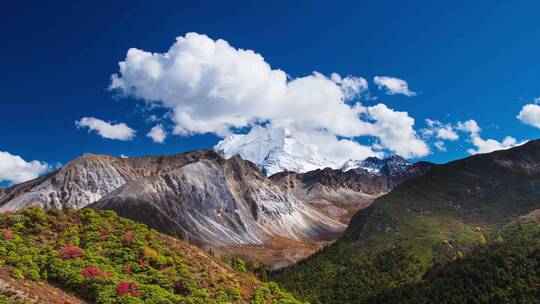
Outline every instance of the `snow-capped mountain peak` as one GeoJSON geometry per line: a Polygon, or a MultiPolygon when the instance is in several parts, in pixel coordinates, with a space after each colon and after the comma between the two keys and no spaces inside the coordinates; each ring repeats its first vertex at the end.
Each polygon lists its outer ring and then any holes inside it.
{"type": "Polygon", "coordinates": [[[396,175],[408,169],[413,164],[397,155],[382,159],[371,157],[361,160],[350,159],[344,162],[329,159],[320,153],[316,146],[301,140],[290,129],[254,126],[247,134],[232,134],[222,140],[213,149],[227,159],[237,155],[254,163],[268,176],[283,171],[290,171],[302,173],[317,169],[322,169],[328,167],[345,171],[356,169],[361,169],[372,175],[396,175]]]}
{"type": "Polygon", "coordinates": [[[283,171],[292,171],[300,173],[322,168],[329,167],[335,168],[339,167],[336,163],[330,160],[319,153],[317,147],[308,143],[301,142],[293,133],[292,131],[286,128],[276,128],[255,126],[246,134],[236,134],[230,135],[218,143],[214,148],[216,152],[220,153],[223,157],[228,158],[237,155],[254,163],[268,176],[283,171]]]}
{"type": "Polygon", "coordinates": [[[374,157],[369,157],[363,160],[354,160],[350,159],[347,161],[340,167],[342,171],[346,171],[354,169],[362,169],[373,175],[394,175],[403,172],[409,168],[413,164],[397,155],[393,155],[387,158],[381,159],[374,157]]]}

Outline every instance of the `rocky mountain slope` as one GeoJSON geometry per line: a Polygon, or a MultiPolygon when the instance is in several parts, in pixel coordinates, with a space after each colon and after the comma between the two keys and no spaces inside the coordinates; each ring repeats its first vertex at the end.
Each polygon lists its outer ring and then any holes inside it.
{"type": "Polygon", "coordinates": [[[0,197],[0,211],[17,210],[30,206],[39,206],[47,208],[68,206],[77,209],[89,206],[98,209],[112,209],[122,215],[144,223],[163,232],[181,237],[190,242],[206,247],[211,247],[218,252],[238,254],[251,258],[256,256],[273,265],[284,266],[312,253],[326,243],[335,240],[344,230],[350,218],[354,212],[369,205],[376,197],[387,192],[396,185],[409,178],[424,173],[429,164],[420,164],[406,167],[404,171],[390,172],[374,175],[360,168],[345,172],[331,169],[317,170],[303,174],[284,172],[268,178],[252,163],[237,156],[226,159],[211,151],[196,151],[177,155],[130,158],[117,158],[113,156],[85,154],[75,159],[59,170],[31,181],[6,189],[4,195],[0,197]],[[266,256],[256,253],[260,248],[266,248],[266,256]]]}
{"type": "Polygon", "coordinates": [[[414,164],[407,161],[401,157],[397,155],[392,156],[384,159],[380,159],[376,157],[369,157],[363,160],[349,160],[344,163],[340,168],[342,171],[346,171],[354,169],[362,169],[373,175],[395,175],[405,171],[414,164]]]}
{"type": "Polygon", "coordinates": [[[435,165],[425,174],[404,182],[385,195],[378,198],[367,208],[356,213],[343,236],[327,249],[291,268],[277,274],[275,278],[303,298],[315,303],[370,303],[369,298],[382,289],[392,288],[404,284],[414,284],[432,263],[440,263],[466,255],[472,249],[490,240],[496,240],[504,227],[514,220],[540,208],[540,141],[536,140],[511,149],[473,156],[443,165],[435,165]],[[297,278],[311,278],[301,282],[297,278]],[[336,282],[329,288],[328,282],[336,282]]]}

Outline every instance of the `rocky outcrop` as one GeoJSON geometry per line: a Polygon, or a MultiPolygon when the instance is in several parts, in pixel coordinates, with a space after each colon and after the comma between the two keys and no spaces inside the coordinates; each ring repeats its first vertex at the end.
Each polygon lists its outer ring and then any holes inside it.
{"type": "Polygon", "coordinates": [[[215,157],[201,160],[155,176],[138,179],[127,183],[90,207],[100,209],[112,209],[122,215],[142,221],[170,234],[180,234],[190,241],[205,245],[219,246],[249,244],[263,244],[266,239],[275,235],[291,239],[308,241],[328,239],[339,234],[345,228],[342,223],[319,212],[273,183],[259,172],[252,164],[238,157],[225,160],[220,157],[215,157]]]}

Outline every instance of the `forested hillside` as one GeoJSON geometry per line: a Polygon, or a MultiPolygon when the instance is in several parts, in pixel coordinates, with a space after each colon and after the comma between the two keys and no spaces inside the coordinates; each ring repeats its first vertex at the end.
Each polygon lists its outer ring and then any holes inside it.
{"type": "Polygon", "coordinates": [[[480,238],[477,246],[464,251],[452,249],[452,245],[443,241],[441,245],[447,249],[449,259],[440,259],[431,266],[425,267],[404,248],[396,247],[370,257],[360,257],[353,254],[343,246],[334,246],[294,267],[275,274],[274,278],[278,280],[300,298],[308,300],[312,303],[426,303],[537,303],[540,298],[540,211],[536,211],[531,214],[512,222],[496,235],[480,238]]]}
{"type": "MultiPolygon", "coordinates": [[[[130,220],[116,216],[115,212],[86,209],[78,211],[52,209],[48,211],[35,207],[15,213],[7,212],[0,215],[0,256],[1,272],[7,272],[16,284],[23,286],[47,286],[52,284],[78,297],[77,303],[260,303],[299,303],[291,295],[281,291],[275,283],[261,283],[239,263],[233,267],[223,261],[179,240],[166,236],[130,220]]],[[[73,303],[55,292],[58,298],[48,295],[47,301],[41,299],[36,303],[73,303]]],[[[0,303],[18,303],[12,295],[0,296],[0,303]]],[[[30,297],[45,297],[44,293],[34,292],[29,288],[30,297]]]]}
{"type": "MultiPolygon", "coordinates": [[[[274,278],[300,298],[316,303],[371,303],[384,290],[393,290],[398,286],[396,299],[410,291],[408,287],[415,283],[415,290],[427,290],[423,299],[429,299],[430,288],[436,288],[436,273],[451,270],[456,281],[463,274],[463,279],[476,274],[462,272],[459,265],[451,261],[472,255],[465,263],[472,266],[478,263],[493,263],[500,256],[535,261],[535,243],[525,242],[523,247],[531,250],[523,253],[519,244],[497,245],[493,244],[508,224],[540,207],[540,142],[533,141],[515,148],[471,157],[444,165],[433,167],[427,174],[405,182],[386,195],[379,198],[368,208],[356,214],[344,235],[333,245],[293,267],[274,274],[274,278]],[[473,249],[488,243],[494,247],[493,252],[483,248],[473,249]],[[482,250],[492,253],[493,257],[482,254],[482,250]],[[419,283],[424,275],[428,283],[419,283]]],[[[507,275],[511,280],[518,279],[521,275],[537,277],[529,268],[524,274],[515,269],[520,264],[509,262],[507,275]]],[[[516,236],[500,237],[512,240],[522,234],[520,230],[515,230],[516,236]]],[[[528,287],[535,286],[534,280],[526,280],[523,284],[528,287]]],[[[484,298],[479,303],[493,303],[484,298]]],[[[477,279],[489,283],[487,278],[477,279]]],[[[500,269],[490,264],[489,268],[500,269]]]]}

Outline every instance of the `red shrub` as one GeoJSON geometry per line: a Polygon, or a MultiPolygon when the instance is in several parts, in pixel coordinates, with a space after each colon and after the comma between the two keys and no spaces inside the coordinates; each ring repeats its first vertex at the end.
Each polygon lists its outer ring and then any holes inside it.
{"type": "Polygon", "coordinates": [[[65,245],[67,246],[62,246],[59,250],[59,254],[61,258],[65,259],[80,258],[84,257],[84,253],[82,249],[76,246],[70,245],[65,245]]]}
{"type": "Polygon", "coordinates": [[[144,262],[142,258],[143,257],[139,257],[138,259],[138,263],[141,267],[144,266],[144,262]]]}
{"type": "Polygon", "coordinates": [[[133,232],[132,230],[126,230],[124,234],[124,241],[126,245],[131,245],[132,242],[134,237],[133,232]]]}
{"type": "Polygon", "coordinates": [[[131,264],[128,262],[126,265],[126,274],[129,276],[131,276],[131,264]]]}
{"type": "Polygon", "coordinates": [[[9,216],[13,215],[13,212],[11,210],[7,210],[3,212],[3,215],[7,217],[11,217],[9,216]]]}
{"type": "Polygon", "coordinates": [[[118,283],[117,288],[117,294],[120,295],[125,295],[129,293],[130,289],[130,283],[128,282],[122,281],[118,283]]]}
{"type": "Polygon", "coordinates": [[[11,229],[10,228],[6,228],[4,229],[3,230],[3,236],[5,240],[9,240],[12,239],[13,233],[11,229]]]}
{"type": "Polygon", "coordinates": [[[81,275],[82,275],[86,278],[91,278],[101,276],[103,275],[103,271],[96,266],[88,266],[81,270],[81,275]]]}
{"type": "Polygon", "coordinates": [[[136,283],[132,282],[131,282],[122,281],[118,283],[117,288],[117,294],[120,295],[125,295],[129,293],[131,293],[132,296],[137,296],[137,298],[140,294],[140,292],[136,290],[137,286],[136,283]]]}
{"type": "Polygon", "coordinates": [[[108,235],[109,234],[107,229],[103,228],[100,231],[100,240],[102,240],[103,241],[107,239],[108,235]]]}

